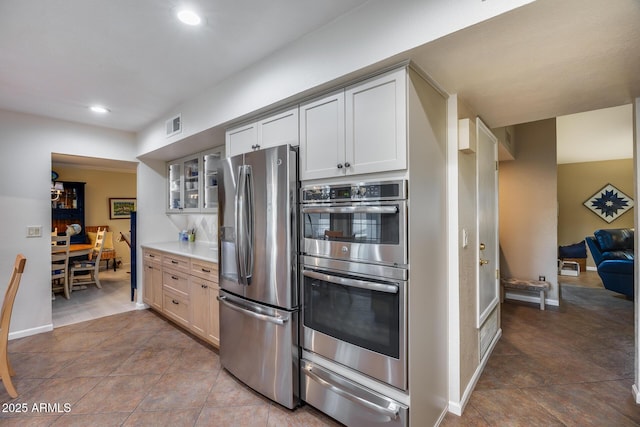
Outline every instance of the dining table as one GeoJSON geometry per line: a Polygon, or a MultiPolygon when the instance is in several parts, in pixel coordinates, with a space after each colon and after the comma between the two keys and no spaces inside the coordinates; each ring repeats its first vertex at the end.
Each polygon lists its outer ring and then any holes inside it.
{"type": "Polygon", "coordinates": [[[88,255],[93,247],[93,245],[91,244],[70,244],[69,249],[69,257],[76,257],[81,256],[88,255]]]}

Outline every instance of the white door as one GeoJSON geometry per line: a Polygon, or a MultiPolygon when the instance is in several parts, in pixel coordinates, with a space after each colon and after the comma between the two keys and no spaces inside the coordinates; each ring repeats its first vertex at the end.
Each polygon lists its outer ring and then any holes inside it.
{"type": "Polygon", "coordinates": [[[403,68],[371,79],[347,88],[345,96],[346,127],[345,170],[346,174],[357,174],[406,169],[407,160],[406,149],[407,144],[406,137],[407,122],[406,109],[406,75],[407,71],[403,68]]]}
{"type": "Polygon", "coordinates": [[[497,139],[483,122],[478,118],[476,119],[477,145],[476,157],[477,167],[477,202],[479,255],[478,266],[478,320],[477,327],[481,326],[499,302],[499,260],[498,217],[498,160],[497,139]]]}
{"type": "Polygon", "coordinates": [[[342,90],[322,98],[300,105],[300,179],[304,180],[344,176],[345,125],[344,106],[344,92],[342,90]]]}

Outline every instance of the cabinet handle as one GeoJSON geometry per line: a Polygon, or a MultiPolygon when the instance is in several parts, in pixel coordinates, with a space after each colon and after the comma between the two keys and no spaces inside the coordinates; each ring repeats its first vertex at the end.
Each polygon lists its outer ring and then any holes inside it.
{"type": "Polygon", "coordinates": [[[260,145],[258,144],[256,144],[255,148],[256,150],[260,149],[260,145]]]}
{"type": "Polygon", "coordinates": [[[148,257],[151,258],[155,258],[155,255],[151,254],[148,254],[148,257]]]}
{"type": "Polygon", "coordinates": [[[201,268],[202,272],[209,273],[211,272],[211,270],[203,268],[201,268]]]}
{"type": "Polygon", "coordinates": [[[207,285],[203,284],[200,286],[204,289],[207,289],[209,287],[207,285]]]}
{"type": "Polygon", "coordinates": [[[343,167],[344,166],[340,163],[336,165],[338,166],[337,167],[338,169],[342,169],[343,167]]]}
{"type": "Polygon", "coordinates": [[[171,263],[174,264],[178,264],[178,261],[172,260],[171,259],[171,263]]]}
{"type": "Polygon", "coordinates": [[[172,275],[171,278],[174,280],[178,280],[179,278],[175,276],[172,275]]]}
{"type": "Polygon", "coordinates": [[[347,168],[349,168],[351,166],[349,162],[347,162],[343,165],[347,168]]]}
{"type": "Polygon", "coordinates": [[[172,299],[172,303],[176,305],[179,305],[179,302],[174,299],[172,299]]]}

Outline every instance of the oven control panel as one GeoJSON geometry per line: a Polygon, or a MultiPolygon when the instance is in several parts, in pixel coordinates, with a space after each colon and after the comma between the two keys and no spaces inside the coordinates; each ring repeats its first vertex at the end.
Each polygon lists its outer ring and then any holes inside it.
{"type": "Polygon", "coordinates": [[[307,202],[329,202],[352,201],[389,200],[397,200],[406,199],[406,181],[391,181],[387,182],[363,183],[336,185],[328,185],[324,186],[320,185],[309,186],[302,188],[302,195],[301,199],[303,203],[307,202]]]}

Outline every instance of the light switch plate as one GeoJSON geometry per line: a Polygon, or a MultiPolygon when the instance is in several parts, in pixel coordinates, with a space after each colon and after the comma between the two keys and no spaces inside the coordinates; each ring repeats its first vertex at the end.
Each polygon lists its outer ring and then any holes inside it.
{"type": "Polygon", "coordinates": [[[32,237],[42,237],[42,226],[27,226],[27,237],[31,238],[32,237]]]}

